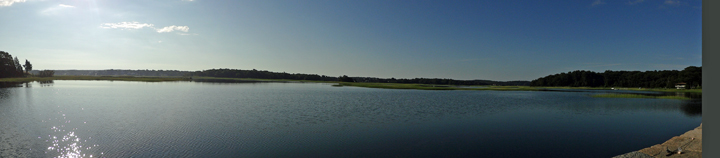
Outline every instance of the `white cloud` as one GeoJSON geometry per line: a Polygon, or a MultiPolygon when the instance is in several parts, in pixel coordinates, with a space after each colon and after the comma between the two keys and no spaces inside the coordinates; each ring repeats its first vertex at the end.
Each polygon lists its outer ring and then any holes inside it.
{"type": "MultiPolygon", "coordinates": [[[[155,28],[153,24],[134,22],[120,22],[118,23],[107,23],[101,24],[100,28],[106,28],[133,29],[141,29],[147,27],[147,28],[151,28],[155,30],[159,33],[171,32],[175,31],[188,32],[190,27],[186,26],[175,26],[177,25],[168,26],[161,28],[155,28]]],[[[188,34],[180,34],[183,35],[190,35],[188,34]]]]}
{"type": "Polygon", "coordinates": [[[142,23],[136,22],[121,22],[119,23],[105,23],[100,26],[103,28],[111,28],[130,29],[140,29],[144,27],[149,27],[154,29],[153,24],[142,23]]]}
{"type": "Polygon", "coordinates": [[[26,2],[25,1],[27,0],[0,0],[0,7],[9,6],[10,6],[14,3],[26,2]]]}
{"type": "Polygon", "coordinates": [[[595,1],[590,5],[592,6],[601,5],[606,3],[601,0],[597,0],[595,1]]]}
{"type": "Polygon", "coordinates": [[[184,1],[188,1],[191,2],[196,0],[181,0],[184,1]]]}
{"type": "Polygon", "coordinates": [[[173,26],[168,26],[160,29],[156,29],[158,33],[160,33],[176,31],[188,32],[189,28],[188,26],[179,26],[171,25],[173,26]]]}
{"type": "Polygon", "coordinates": [[[71,8],[75,8],[75,6],[67,5],[63,4],[59,4],[60,7],[71,8]]]}
{"type": "Polygon", "coordinates": [[[60,5],[52,7],[40,11],[40,14],[47,15],[53,15],[60,14],[62,10],[68,9],[72,9],[76,7],[74,6],[62,4],[58,4],[60,5]]]}

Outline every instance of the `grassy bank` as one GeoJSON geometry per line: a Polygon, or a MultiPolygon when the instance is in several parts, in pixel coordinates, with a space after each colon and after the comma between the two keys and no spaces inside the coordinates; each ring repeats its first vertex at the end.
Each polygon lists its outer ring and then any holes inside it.
{"type": "Polygon", "coordinates": [[[654,96],[635,94],[623,94],[611,93],[608,93],[604,94],[600,94],[592,95],[592,97],[605,98],[645,98],[664,99],[674,99],[685,100],[689,100],[690,98],[682,96],[654,96]]]}
{"type": "Polygon", "coordinates": [[[421,84],[413,84],[391,83],[376,83],[354,82],[340,82],[339,84],[343,86],[351,86],[360,87],[373,88],[394,89],[411,89],[432,90],[458,90],[462,88],[446,87],[441,87],[429,85],[421,84]]]}
{"type": "Polygon", "coordinates": [[[702,93],[702,89],[684,89],[664,88],[638,88],[618,87],[535,87],[533,88],[554,89],[575,89],[596,90],[614,90],[621,90],[642,91],[647,91],[666,92],[675,92],[696,93],[702,93]]]}
{"type": "Polygon", "coordinates": [[[55,76],[51,77],[37,77],[15,78],[0,78],[0,82],[24,82],[39,81],[62,80],[98,80],[119,81],[133,81],[152,82],[175,81],[190,81],[190,78],[184,77],[143,77],[121,76],[55,76]]]}
{"type": "MultiPolygon", "coordinates": [[[[546,89],[565,89],[588,90],[612,90],[611,88],[603,87],[542,87],[520,86],[469,86],[457,87],[453,85],[442,85],[420,84],[391,83],[376,83],[354,82],[339,82],[339,86],[350,86],[372,88],[397,89],[409,89],[432,90],[485,90],[508,91],[538,91],[546,89]]],[[[702,93],[702,89],[670,89],[650,88],[652,89],[644,88],[614,88],[620,90],[647,91],[670,92],[697,93],[702,93]]],[[[652,98],[671,99],[690,99],[685,97],[680,98],[676,98],[672,96],[665,96],[663,97],[654,97],[652,98]]],[[[631,98],[637,98],[643,95],[638,95],[636,96],[625,96],[631,98]]],[[[621,97],[623,96],[612,96],[608,95],[603,97],[621,97]]],[[[624,93],[619,95],[625,95],[624,93]]],[[[597,96],[602,97],[604,96],[597,96]]]]}
{"type": "MultiPolygon", "coordinates": [[[[298,82],[321,83],[339,83],[335,86],[348,86],[372,88],[395,89],[408,89],[431,90],[485,90],[508,91],[537,91],[545,89],[576,89],[599,90],[611,90],[611,88],[603,87],[541,87],[519,86],[484,86],[480,85],[474,86],[468,86],[458,87],[454,85],[411,84],[401,83],[378,83],[356,82],[321,81],[305,80],[273,79],[239,78],[200,77],[144,77],[122,76],[56,76],[52,77],[38,77],[16,78],[0,78],[0,82],[24,82],[39,81],[62,80],[97,80],[120,81],[133,81],[152,82],[175,81],[188,81],[211,82],[298,82]]],[[[621,90],[651,91],[670,92],[702,93],[702,89],[674,89],[620,88],[614,88],[621,90]]]]}
{"type": "Polygon", "coordinates": [[[452,85],[442,85],[420,84],[416,84],[394,83],[376,83],[354,82],[340,82],[339,84],[343,86],[348,86],[363,87],[372,88],[395,89],[409,89],[432,90],[487,90],[510,91],[536,91],[540,89],[532,87],[526,86],[474,86],[456,87],[452,85]]]}
{"type": "Polygon", "coordinates": [[[629,89],[620,89],[623,90],[630,90],[645,91],[649,91],[666,92],[677,92],[694,93],[702,93],[702,89],[665,89],[657,88],[641,89],[637,89],[631,88],[629,89]]]}

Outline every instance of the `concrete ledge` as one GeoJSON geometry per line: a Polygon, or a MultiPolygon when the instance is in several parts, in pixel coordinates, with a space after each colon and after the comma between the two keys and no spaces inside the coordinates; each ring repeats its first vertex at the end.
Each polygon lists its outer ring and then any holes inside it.
{"type": "Polygon", "coordinates": [[[700,126],[679,136],[676,136],[665,142],[661,144],[659,144],[633,152],[617,156],[615,158],[646,158],[650,157],[655,158],[702,158],[702,123],[700,126]],[[682,149],[681,153],[677,155],[678,146],[682,149]]]}

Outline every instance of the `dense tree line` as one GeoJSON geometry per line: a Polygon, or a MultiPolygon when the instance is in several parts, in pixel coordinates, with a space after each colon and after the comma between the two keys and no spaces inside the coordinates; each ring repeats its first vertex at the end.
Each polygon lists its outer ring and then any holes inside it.
{"type": "Polygon", "coordinates": [[[9,53],[4,51],[0,51],[0,78],[15,77],[25,77],[26,75],[25,71],[24,71],[23,67],[28,70],[32,70],[32,66],[29,61],[26,60],[26,64],[24,66],[20,64],[20,63],[17,57],[13,58],[9,53]]]}
{"type": "Polygon", "coordinates": [[[702,86],[702,68],[700,67],[690,66],[681,71],[676,70],[650,71],[612,71],[608,70],[600,73],[596,72],[580,70],[546,76],[531,81],[531,86],[559,86],[582,87],[633,87],[656,88],[674,88],[677,83],[686,83],[688,87],[692,88],[702,86]]]}
{"type": "Polygon", "coordinates": [[[42,70],[44,71],[39,71],[38,76],[39,77],[53,77],[55,72],[52,70],[42,70]]]}
{"type": "MultiPolygon", "coordinates": [[[[148,70],[150,69],[142,70],[132,70],[112,69],[107,70],[55,70],[55,75],[62,76],[142,76],[173,77],[187,76],[191,73],[190,71],[168,70],[148,70]]],[[[39,71],[32,72],[35,74],[39,73],[39,71]]]]}
{"type": "Polygon", "coordinates": [[[257,70],[255,69],[251,70],[229,69],[209,69],[211,70],[197,71],[191,74],[194,76],[221,77],[230,78],[246,78],[269,79],[280,79],[303,80],[328,81],[338,81],[338,78],[329,76],[313,74],[304,74],[296,73],[298,74],[293,74],[282,72],[272,72],[264,70],[257,70]]]}
{"type": "Polygon", "coordinates": [[[340,77],[339,78],[338,80],[342,82],[354,82],[356,81],[352,78],[347,76],[348,75],[344,75],[340,77]]]}
{"type": "Polygon", "coordinates": [[[391,83],[403,83],[426,84],[430,84],[453,85],[487,85],[510,86],[525,86],[529,85],[529,81],[502,81],[480,80],[457,80],[451,79],[429,78],[425,78],[403,79],[397,79],[393,78],[387,79],[380,78],[362,77],[356,77],[353,79],[357,82],[368,82],[391,83]]]}
{"type": "Polygon", "coordinates": [[[210,70],[198,71],[191,74],[197,76],[217,77],[238,78],[248,78],[271,79],[281,79],[304,80],[329,81],[356,82],[367,82],[390,83],[405,83],[428,84],[466,85],[529,85],[529,81],[510,81],[506,82],[483,80],[457,80],[449,79],[427,78],[401,79],[392,78],[388,79],[369,77],[349,77],[345,75],[338,77],[334,77],[322,75],[310,74],[294,74],[264,71],[255,70],[223,69],[212,69],[210,70]]]}

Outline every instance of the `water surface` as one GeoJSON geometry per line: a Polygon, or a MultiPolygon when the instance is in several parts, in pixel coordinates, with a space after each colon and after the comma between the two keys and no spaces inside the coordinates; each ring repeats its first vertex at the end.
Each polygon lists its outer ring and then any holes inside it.
{"type": "Polygon", "coordinates": [[[466,91],[400,90],[349,87],[333,87],[329,84],[307,83],[233,83],[229,84],[186,82],[163,82],[159,83],[94,81],[56,81],[52,83],[30,83],[22,87],[0,88],[0,150],[1,156],[56,157],[84,156],[103,157],[594,157],[610,157],[654,145],[699,126],[702,114],[699,102],[663,99],[623,98],[594,98],[589,96],[595,92],[466,91]]]}

